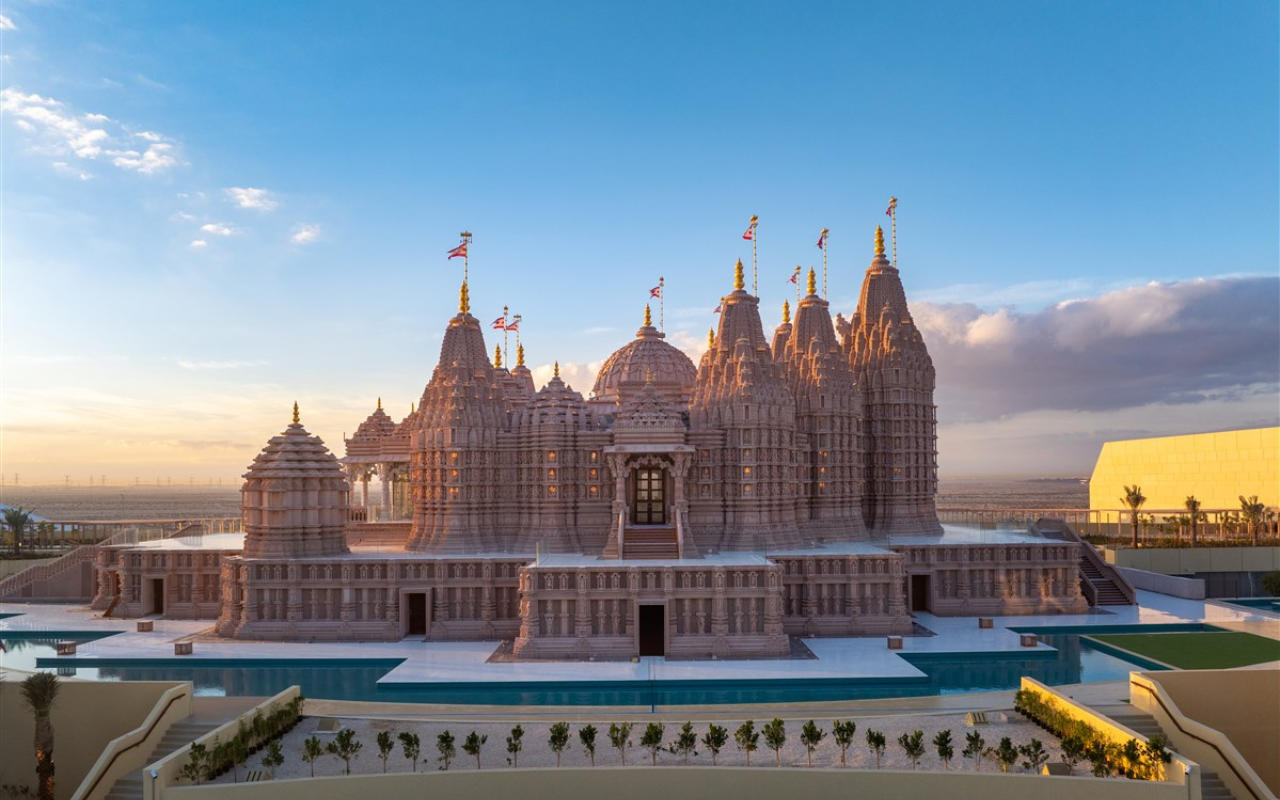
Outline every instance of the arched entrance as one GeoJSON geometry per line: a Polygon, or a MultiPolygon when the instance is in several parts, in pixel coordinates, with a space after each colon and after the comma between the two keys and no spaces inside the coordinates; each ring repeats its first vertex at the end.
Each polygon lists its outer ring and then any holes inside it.
{"type": "Polygon", "coordinates": [[[667,525],[666,470],[658,467],[650,466],[639,466],[632,473],[632,516],[631,523],[635,525],[667,525]]]}

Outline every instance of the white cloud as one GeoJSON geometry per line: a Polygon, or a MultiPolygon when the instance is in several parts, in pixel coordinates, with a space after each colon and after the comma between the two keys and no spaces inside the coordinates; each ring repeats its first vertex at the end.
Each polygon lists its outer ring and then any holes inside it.
{"type": "Polygon", "coordinates": [[[76,169],[66,162],[53,162],[52,166],[56,172],[60,174],[75,177],[82,181],[86,181],[92,179],[93,175],[89,173],[76,169]]]}
{"type": "Polygon", "coordinates": [[[16,27],[10,18],[0,13],[0,30],[16,30],[16,27]]]}
{"type": "Polygon", "coordinates": [[[133,134],[137,137],[148,141],[157,142],[162,141],[163,137],[156,133],[148,131],[144,131],[133,134]]]}
{"type": "Polygon", "coordinates": [[[207,241],[199,239],[191,241],[190,246],[193,248],[203,248],[207,246],[207,241]]]}
{"type": "Polygon", "coordinates": [[[321,226],[317,224],[300,224],[295,230],[291,237],[292,242],[298,244],[307,244],[315,242],[319,238],[321,231],[321,226]]]}
{"type": "Polygon", "coordinates": [[[184,222],[193,222],[197,220],[196,215],[183,211],[174,212],[173,219],[184,222]]]}
{"type": "Polygon", "coordinates": [[[259,188],[252,188],[232,187],[224,190],[228,197],[240,207],[266,212],[274,210],[278,206],[278,202],[272,197],[272,193],[267,190],[259,188]]]}
{"type": "Polygon", "coordinates": [[[269,363],[264,360],[226,360],[220,361],[216,360],[204,361],[178,360],[177,364],[181,367],[188,370],[225,370],[265,366],[269,363]]]}
{"type": "Polygon", "coordinates": [[[169,169],[181,163],[174,151],[173,145],[158,134],[148,132],[151,143],[142,153],[123,144],[133,138],[123,127],[105,115],[93,113],[79,114],[60,101],[35,94],[28,94],[12,88],[0,89],[0,111],[14,120],[15,126],[33,138],[31,152],[54,157],[54,161],[62,161],[67,155],[90,161],[106,157],[117,167],[150,175],[169,169]]]}
{"type": "Polygon", "coordinates": [[[201,226],[200,230],[204,232],[220,236],[231,236],[239,232],[236,228],[220,223],[208,223],[201,226]]]}

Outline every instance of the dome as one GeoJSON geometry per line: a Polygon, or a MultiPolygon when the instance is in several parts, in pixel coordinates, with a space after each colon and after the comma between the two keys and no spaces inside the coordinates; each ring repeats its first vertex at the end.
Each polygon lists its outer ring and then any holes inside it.
{"type": "Polygon", "coordinates": [[[594,386],[592,402],[616,403],[622,393],[638,391],[644,387],[647,380],[651,380],[657,393],[666,401],[687,405],[695,385],[697,374],[695,366],[685,353],[664,341],[665,336],[650,324],[649,311],[646,307],[645,324],[638,330],[635,339],[616,351],[607,359],[599,372],[594,386]]]}

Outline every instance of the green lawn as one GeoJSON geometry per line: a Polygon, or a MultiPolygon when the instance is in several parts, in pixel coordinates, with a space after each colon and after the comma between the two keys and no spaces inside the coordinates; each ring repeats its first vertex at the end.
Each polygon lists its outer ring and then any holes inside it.
{"type": "Polygon", "coordinates": [[[1211,669],[1236,667],[1280,660],[1280,642],[1252,634],[1235,632],[1205,632],[1201,633],[1173,633],[1096,635],[1091,638],[1173,666],[1185,669],[1211,669]]]}

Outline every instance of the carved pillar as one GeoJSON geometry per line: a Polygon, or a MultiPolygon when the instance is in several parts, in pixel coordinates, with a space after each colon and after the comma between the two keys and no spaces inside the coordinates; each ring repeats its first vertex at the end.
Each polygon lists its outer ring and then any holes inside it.
{"type": "Polygon", "coordinates": [[[391,486],[393,467],[390,463],[383,462],[377,464],[376,467],[381,486],[381,514],[380,519],[391,519],[391,486]]]}

